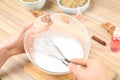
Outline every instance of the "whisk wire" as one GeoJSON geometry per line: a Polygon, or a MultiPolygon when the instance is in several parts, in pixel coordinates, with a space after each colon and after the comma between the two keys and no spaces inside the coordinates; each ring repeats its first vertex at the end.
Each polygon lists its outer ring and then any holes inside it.
{"type": "Polygon", "coordinates": [[[45,40],[44,38],[46,44],[48,45],[45,47],[48,52],[50,53],[49,56],[53,57],[61,61],[62,61],[67,67],[70,62],[63,54],[61,51],[55,44],[50,37],[46,36],[44,36],[45,40]],[[60,55],[59,56],[54,53],[59,53],[60,55]],[[62,57],[59,57],[60,56],[62,57]]]}

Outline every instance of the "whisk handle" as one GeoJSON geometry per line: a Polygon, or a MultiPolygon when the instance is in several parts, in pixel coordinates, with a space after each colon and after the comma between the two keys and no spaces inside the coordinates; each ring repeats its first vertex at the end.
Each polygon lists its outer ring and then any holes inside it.
{"type": "Polygon", "coordinates": [[[66,65],[67,67],[70,62],[68,59],[67,59],[62,60],[62,62],[66,65]]]}

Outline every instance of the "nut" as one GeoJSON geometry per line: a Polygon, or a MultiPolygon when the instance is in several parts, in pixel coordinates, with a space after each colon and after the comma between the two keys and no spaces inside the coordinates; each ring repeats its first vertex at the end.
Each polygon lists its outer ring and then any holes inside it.
{"type": "Polygon", "coordinates": [[[55,12],[62,13],[62,11],[60,10],[55,10],[57,11],[55,12]]]}
{"type": "Polygon", "coordinates": [[[36,17],[43,15],[43,12],[38,10],[32,10],[32,14],[36,17]]]}
{"type": "Polygon", "coordinates": [[[101,26],[111,35],[113,35],[113,33],[115,29],[116,26],[115,26],[109,22],[105,22],[107,23],[103,23],[101,26]]]}
{"type": "Polygon", "coordinates": [[[61,16],[62,21],[66,22],[64,23],[69,23],[69,17],[64,15],[61,16]]]}

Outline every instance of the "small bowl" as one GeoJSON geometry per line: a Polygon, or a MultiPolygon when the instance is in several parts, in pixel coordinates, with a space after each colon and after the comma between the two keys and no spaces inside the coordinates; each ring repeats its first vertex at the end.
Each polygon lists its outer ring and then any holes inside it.
{"type": "MultiPolygon", "coordinates": [[[[88,30],[87,29],[84,25],[75,18],[74,18],[69,15],[61,13],[52,13],[48,14],[45,14],[35,19],[33,27],[35,28],[29,30],[25,33],[24,42],[24,46],[27,57],[29,58],[32,63],[33,64],[39,69],[47,73],[54,75],[61,75],[69,73],[70,71],[68,67],[69,66],[64,65],[60,60],[55,58],[51,56],[49,56],[51,52],[49,50],[48,52],[48,48],[47,45],[44,45],[44,40],[46,39],[43,39],[44,35],[46,35],[50,36],[59,49],[65,57],[69,60],[73,59],[74,58],[88,58],[89,53],[91,48],[91,41],[88,30]],[[44,20],[46,20],[47,19],[53,22],[52,23],[51,25],[49,24],[49,29],[49,30],[41,32],[40,28],[41,29],[47,25],[48,25],[44,20]],[[64,21],[64,19],[65,17],[65,19],[68,18],[68,22],[64,21]],[[64,16],[64,18],[62,17],[64,16]],[[37,31],[35,30],[39,30],[37,31]],[[40,30],[40,33],[39,31],[40,30]]],[[[56,55],[60,55],[55,52],[54,53],[56,55]]],[[[49,49],[50,50],[53,50],[54,52],[53,48],[49,49]]]]}
{"type": "Polygon", "coordinates": [[[23,1],[25,0],[20,0],[21,3],[29,10],[36,10],[37,9],[38,10],[42,8],[43,8],[44,4],[45,6],[46,0],[40,0],[31,2],[23,1]]]}
{"type": "MultiPolygon", "coordinates": [[[[61,0],[57,0],[57,3],[60,9],[67,13],[72,14],[76,14],[78,11],[78,7],[74,8],[69,8],[62,5],[61,6],[61,2],[60,4],[61,0]]],[[[90,0],[88,0],[83,6],[79,7],[80,11],[83,12],[88,8],[90,4],[90,0]]]]}

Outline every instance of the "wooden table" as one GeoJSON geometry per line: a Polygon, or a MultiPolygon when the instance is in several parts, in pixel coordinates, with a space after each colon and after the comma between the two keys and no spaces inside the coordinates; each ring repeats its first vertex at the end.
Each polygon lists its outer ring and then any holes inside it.
{"type": "MultiPolygon", "coordinates": [[[[96,42],[92,40],[92,48],[90,54],[90,58],[98,59],[99,60],[107,67],[108,73],[110,72],[114,73],[110,77],[114,79],[115,80],[120,80],[120,77],[119,79],[115,79],[116,74],[117,75],[120,75],[120,53],[115,53],[111,52],[109,48],[110,48],[109,44],[111,36],[103,29],[100,25],[105,22],[110,22],[115,25],[118,26],[120,26],[120,1],[118,0],[92,0],[91,4],[88,10],[83,13],[84,17],[84,19],[83,24],[86,26],[90,33],[90,35],[95,35],[107,42],[107,46],[103,46],[96,42]]],[[[19,1],[20,0],[1,0],[0,3],[0,41],[1,41],[8,37],[12,35],[16,35],[14,34],[21,29],[24,24],[29,22],[35,18],[30,11],[26,10],[19,1]]],[[[24,72],[23,68],[29,61],[25,54],[21,54],[23,55],[19,55],[11,57],[0,70],[0,76],[2,80],[34,80],[33,78],[24,72]]],[[[48,12],[55,12],[59,9],[56,3],[56,0],[47,0],[47,2],[45,6],[42,10],[48,12]]],[[[39,79],[42,80],[49,80],[47,79],[39,79]]]]}

